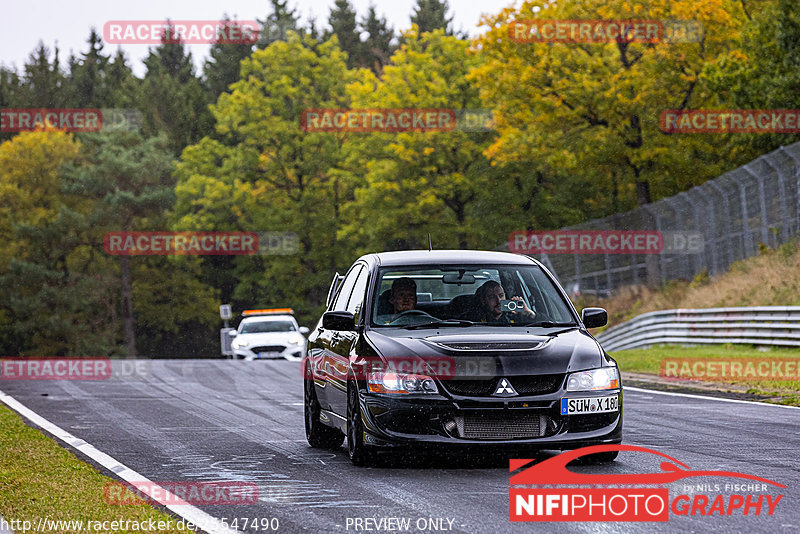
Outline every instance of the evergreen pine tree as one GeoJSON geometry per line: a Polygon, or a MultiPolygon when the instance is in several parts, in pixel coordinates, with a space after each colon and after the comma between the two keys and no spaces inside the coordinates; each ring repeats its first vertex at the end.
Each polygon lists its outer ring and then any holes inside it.
{"type": "Polygon", "coordinates": [[[449,8],[447,0],[417,0],[417,4],[414,8],[411,18],[411,22],[419,27],[420,34],[438,29],[445,29],[445,35],[454,35],[452,27],[452,23],[453,17],[447,17],[447,12],[449,8]]]}
{"type": "Polygon", "coordinates": [[[361,27],[368,35],[364,43],[364,56],[368,67],[372,69],[376,74],[380,74],[384,66],[389,63],[392,54],[395,48],[393,42],[395,36],[393,29],[389,27],[384,17],[378,17],[374,4],[370,4],[367,15],[362,21],[361,27]]]}
{"type": "MultiPolygon", "coordinates": [[[[241,60],[249,56],[253,50],[253,46],[249,44],[229,43],[224,43],[215,42],[211,47],[208,58],[204,65],[204,83],[210,102],[215,102],[220,94],[228,90],[229,85],[235,82],[239,79],[241,60]]],[[[226,16],[225,23],[234,27],[238,26],[236,22],[231,22],[226,16]]]]}
{"type": "Polygon", "coordinates": [[[342,50],[348,54],[347,64],[348,68],[360,67],[366,67],[368,62],[364,53],[364,43],[361,41],[360,34],[356,21],[356,13],[352,5],[349,0],[335,0],[334,6],[331,10],[328,22],[331,28],[326,34],[326,39],[333,35],[338,37],[339,45],[342,50]]]}

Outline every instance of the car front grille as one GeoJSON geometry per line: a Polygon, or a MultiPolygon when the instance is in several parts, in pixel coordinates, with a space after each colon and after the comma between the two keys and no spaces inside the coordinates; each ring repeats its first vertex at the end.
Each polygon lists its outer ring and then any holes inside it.
{"type": "Polygon", "coordinates": [[[542,430],[547,428],[547,416],[533,413],[509,413],[505,410],[500,413],[474,413],[466,412],[462,415],[456,417],[456,423],[459,436],[466,439],[499,440],[542,437],[542,430]]]}
{"type": "MultiPolygon", "coordinates": [[[[551,374],[547,375],[513,376],[507,377],[515,391],[520,395],[532,395],[553,393],[561,387],[565,374],[551,374]]],[[[488,379],[444,379],[442,382],[445,388],[452,394],[463,396],[490,396],[496,391],[500,377],[488,379]]]]}
{"type": "Polygon", "coordinates": [[[251,348],[252,352],[256,353],[265,352],[283,352],[286,347],[284,346],[258,346],[251,348]]]}

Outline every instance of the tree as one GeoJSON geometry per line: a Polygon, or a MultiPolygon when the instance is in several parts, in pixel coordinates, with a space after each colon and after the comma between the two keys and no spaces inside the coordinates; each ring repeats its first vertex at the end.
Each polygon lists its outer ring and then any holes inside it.
{"type": "Polygon", "coordinates": [[[286,41],[289,31],[300,32],[298,24],[299,17],[296,13],[296,8],[288,8],[288,0],[270,0],[272,11],[265,20],[259,20],[261,27],[257,48],[262,49],[277,41],[286,41]]]}
{"type": "MultiPolygon", "coordinates": [[[[427,232],[431,233],[438,247],[463,248],[496,245],[498,237],[485,218],[494,208],[492,181],[499,179],[482,153],[491,142],[492,132],[471,132],[458,130],[445,132],[421,132],[352,134],[347,143],[348,160],[346,166],[355,185],[354,199],[343,207],[344,221],[342,232],[349,240],[359,243],[359,251],[427,247],[427,232]]],[[[406,44],[392,56],[380,79],[368,71],[360,71],[358,81],[348,86],[354,108],[432,108],[457,110],[479,107],[478,90],[466,81],[466,74],[480,63],[480,57],[468,53],[468,44],[439,30],[419,36],[412,30],[405,35],[406,44]]]]}
{"type": "Polygon", "coordinates": [[[59,56],[59,51],[56,46],[52,63],[50,61],[50,50],[40,41],[38,47],[29,57],[28,62],[24,65],[22,107],[63,107],[68,99],[65,90],[65,77],[60,67],[59,56]]]}
{"type": "MultiPolygon", "coordinates": [[[[234,43],[223,43],[215,42],[211,47],[208,58],[205,63],[204,68],[205,85],[210,101],[215,102],[221,92],[227,91],[229,86],[239,79],[240,62],[250,55],[253,49],[253,45],[234,43]]],[[[237,28],[240,26],[235,22],[231,22],[226,17],[225,23],[237,28]]]]}
{"type": "Polygon", "coordinates": [[[366,17],[362,20],[361,25],[362,29],[367,33],[367,37],[363,44],[366,66],[370,68],[376,75],[380,75],[385,65],[388,64],[395,48],[393,42],[395,36],[392,28],[388,26],[385,18],[377,15],[375,6],[370,4],[366,17]]]}
{"type": "MultiPolygon", "coordinates": [[[[735,47],[712,63],[707,64],[703,74],[711,89],[721,94],[725,104],[731,109],[794,109],[800,101],[800,17],[796,3],[791,0],[772,0],[774,1],[741,4],[748,19],[735,43],[735,47]]],[[[800,140],[800,134],[774,134],[762,133],[757,135],[739,134],[732,137],[728,152],[736,161],[748,161],[760,155],[800,140]]]]}
{"type": "Polygon", "coordinates": [[[177,154],[187,145],[198,140],[211,130],[211,116],[207,106],[207,94],[195,74],[191,53],[187,53],[183,44],[168,36],[172,32],[168,29],[162,37],[162,44],[150,51],[144,62],[147,69],[142,85],[142,101],[139,107],[143,110],[147,133],[155,134],[163,130],[168,135],[170,147],[177,154]]]}
{"type": "MultiPolygon", "coordinates": [[[[143,139],[140,134],[116,130],[108,133],[86,136],[87,161],[83,164],[70,167],[66,173],[66,190],[94,200],[88,219],[92,226],[125,232],[142,229],[140,221],[159,216],[174,204],[171,155],[165,150],[166,141],[165,137],[143,139]]],[[[130,256],[124,255],[119,257],[121,276],[120,288],[122,321],[127,355],[132,358],[137,356],[133,294],[133,281],[130,256]]]]}
{"type": "Polygon", "coordinates": [[[524,2],[520,9],[510,8],[483,20],[491,29],[477,41],[486,62],[470,75],[480,89],[482,100],[493,106],[500,136],[486,153],[494,162],[526,164],[531,170],[558,184],[571,184],[584,190],[584,198],[591,199],[583,209],[586,218],[601,216],[676,193],[720,174],[730,163],[717,156],[724,137],[711,135],[685,136],[665,134],[658,129],[661,110],[712,105],[717,97],[700,76],[706,63],[729,50],[742,18],[728,1],[712,0],[699,4],[691,0],[650,0],[637,6],[623,0],[588,0],[578,3],[541,4],[535,1],[524,2]],[[518,43],[509,38],[509,25],[513,20],[538,19],[628,20],[635,19],[686,19],[700,22],[705,29],[701,42],[668,42],[644,43],[620,41],[603,43],[518,43]]]}
{"type": "Polygon", "coordinates": [[[411,23],[416,24],[419,30],[419,35],[439,29],[443,29],[446,35],[454,36],[452,25],[453,16],[447,17],[447,12],[449,8],[447,0],[417,0],[417,3],[413,10],[411,17],[411,23]]]}
{"type": "Polygon", "coordinates": [[[75,200],[64,196],[60,189],[59,170],[61,165],[79,158],[79,144],[68,134],[38,131],[21,133],[0,145],[0,345],[4,354],[64,355],[73,352],[82,336],[90,337],[94,334],[81,326],[79,302],[87,297],[80,292],[97,288],[80,285],[70,269],[76,258],[73,252],[82,239],[82,232],[69,223],[62,207],[66,204],[74,204],[75,200]]]}
{"type": "Polygon", "coordinates": [[[121,108],[132,108],[139,104],[140,98],[139,94],[140,90],[140,80],[134,76],[132,71],[122,50],[118,49],[117,53],[109,63],[107,69],[106,80],[107,92],[103,104],[107,106],[121,108]]]}
{"type": "MultiPolygon", "coordinates": [[[[15,108],[22,107],[22,96],[24,88],[22,87],[20,78],[16,70],[7,68],[0,66],[0,109],[5,108],[15,108]]],[[[14,134],[10,132],[0,132],[0,142],[10,139],[14,134]]]]}
{"type": "Polygon", "coordinates": [[[328,21],[331,28],[325,37],[328,38],[333,35],[337,36],[339,45],[342,50],[347,53],[347,68],[364,67],[367,63],[364,52],[364,44],[361,40],[360,33],[356,21],[356,13],[349,0],[335,0],[334,6],[331,10],[328,21]]]}
{"type": "Polygon", "coordinates": [[[106,76],[106,72],[109,62],[109,57],[103,54],[103,44],[102,39],[96,32],[92,27],[87,42],[89,46],[88,51],[82,55],[82,60],[71,59],[70,64],[71,86],[71,105],[78,107],[86,107],[97,108],[105,106],[109,98],[106,76]]]}
{"type": "Polygon", "coordinates": [[[341,142],[327,134],[304,132],[300,123],[301,113],[308,108],[347,108],[345,85],[352,75],[346,68],[345,57],[333,41],[319,43],[307,36],[290,33],[286,42],[278,41],[242,61],[241,79],[232,85],[230,93],[223,93],[213,107],[218,140],[205,139],[185,149],[177,170],[177,201],[173,226],[177,230],[194,228],[286,232],[298,234],[300,252],[290,256],[240,256],[235,259],[233,305],[292,304],[301,318],[311,319],[324,303],[330,272],[336,267],[341,248],[336,238],[337,189],[335,169],[341,159],[341,142]]]}
{"type": "Polygon", "coordinates": [[[18,102],[21,82],[16,70],[0,67],[0,107],[6,108],[15,107],[17,102],[18,102]]]}

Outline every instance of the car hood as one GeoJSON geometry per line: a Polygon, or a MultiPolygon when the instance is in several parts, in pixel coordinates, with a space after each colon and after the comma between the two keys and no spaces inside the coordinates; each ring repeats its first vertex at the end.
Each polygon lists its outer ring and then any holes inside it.
{"type": "Polygon", "coordinates": [[[368,341],[385,361],[409,359],[418,368],[427,362],[427,369],[434,375],[445,378],[438,369],[456,370],[448,376],[488,377],[545,374],[560,374],[599,367],[609,363],[597,342],[586,332],[576,328],[556,335],[547,335],[547,330],[542,330],[542,334],[489,332],[485,333],[450,333],[422,334],[418,333],[389,335],[370,330],[365,334],[368,341]],[[450,361],[454,366],[443,366],[442,361],[450,361]]]}

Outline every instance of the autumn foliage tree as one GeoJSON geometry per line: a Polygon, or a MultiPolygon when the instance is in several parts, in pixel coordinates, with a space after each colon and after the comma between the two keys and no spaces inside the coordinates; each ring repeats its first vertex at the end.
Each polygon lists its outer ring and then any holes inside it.
{"type": "Polygon", "coordinates": [[[476,41],[485,63],[470,75],[480,89],[483,101],[495,109],[499,137],[486,153],[496,162],[525,162],[552,181],[583,183],[589,196],[586,216],[604,215],[670,195],[718,175],[728,164],[716,155],[724,139],[713,134],[686,136],[666,134],[659,129],[659,115],[664,110],[715,106],[720,101],[701,75],[706,64],[728,51],[745,15],[730,0],[645,0],[633,3],[626,0],[574,0],[555,3],[534,0],[483,19],[490,29],[476,41]],[[512,22],[528,20],[638,20],[685,21],[703,26],[699,39],[660,39],[656,42],[608,39],[603,42],[523,42],[513,39],[512,22]]]}

